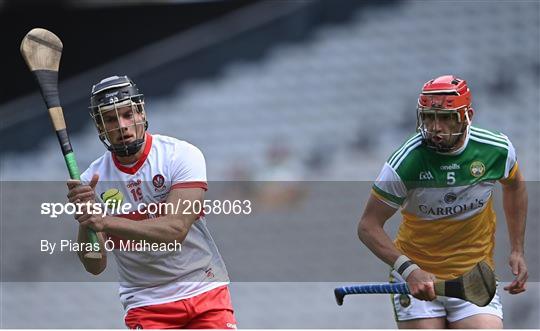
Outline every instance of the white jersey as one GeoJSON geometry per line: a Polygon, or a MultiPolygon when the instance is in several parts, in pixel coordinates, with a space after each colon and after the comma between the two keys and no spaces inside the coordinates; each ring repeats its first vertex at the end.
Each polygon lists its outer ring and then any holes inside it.
{"type": "MultiPolygon", "coordinates": [[[[181,250],[159,251],[132,251],[119,249],[118,243],[124,239],[107,235],[115,244],[114,255],[118,265],[120,289],[119,296],[126,312],[132,308],[175,301],[191,297],[224,285],[229,281],[225,265],[207,228],[205,219],[202,215],[191,227],[182,245],[181,250]]],[[[142,157],[134,164],[128,167],[120,164],[113,154],[108,152],[92,163],[81,176],[82,182],[89,182],[93,174],[97,173],[100,177],[95,190],[97,195],[103,197],[103,193],[120,190],[123,204],[130,203],[132,207],[129,212],[118,216],[136,221],[156,217],[145,212],[136,212],[138,207],[144,204],[165,202],[171,189],[178,188],[195,187],[207,189],[206,167],[204,157],[200,150],[187,142],[160,135],[151,135],[146,133],[147,140],[142,157]]]]}

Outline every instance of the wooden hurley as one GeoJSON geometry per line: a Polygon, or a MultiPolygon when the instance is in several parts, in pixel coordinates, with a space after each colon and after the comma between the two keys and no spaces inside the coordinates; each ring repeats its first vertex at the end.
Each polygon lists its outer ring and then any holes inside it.
{"type": "MultiPolygon", "coordinates": [[[[71,179],[80,179],[80,174],[72,147],[68,135],[62,109],[60,102],[58,88],[58,74],[63,45],[60,39],[53,33],[47,30],[40,28],[36,28],[28,32],[21,42],[20,51],[28,67],[35,77],[39,85],[41,93],[47,107],[55,131],[58,138],[68,171],[71,179]]],[[[92,229],[88,229],[88,237],[93,246],[100,245],[96,234],[92,229]]],[[[90,251],[85,254],[86,258],[100,259],[103,255],[99,251],[90,251]]]]}

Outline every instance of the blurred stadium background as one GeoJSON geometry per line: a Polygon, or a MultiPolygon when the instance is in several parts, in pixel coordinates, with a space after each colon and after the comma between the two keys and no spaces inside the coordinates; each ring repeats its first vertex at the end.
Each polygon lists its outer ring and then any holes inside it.
{"type": "MultiPolygon", "coordinates": [[[[320,181],[357,183],[367,188],[390,153],[415,129],[415,101],[422,83],[433,77],[451,72],[467,80],[472,90],[476,125],[504,132],[513,141],[531,192],[526,254],[532,272],[529,291],[516,297],[502,293],[506,328],[540,328],[539,281],[540,250],[538,244],[540,160],[540,5],[538,1],[271,1],[117,1],[92,1],[0,1],[0,25],[5,32],[6,80],[0,91],[0,176],[4,190],[9,182],[65,180],[65,168],[36,86],[18,53],[19,42],[30,29],[38,25],[52,30],[64,40],[60,91],[68,126],[81,170],[104,151],[86,111],[91,84],[111,74],[128,74],[145,94],[151,131],[190,141],[205,152],[209,181],[320,181]]],[[[394,328],[392,308],[387,296],[352,298],[339,309],[332,299],[333,282],[299,282],[304,271],[299,267],[295,276],[278,282],[235,281],[235,264],[245,263],[238,243],[261,230],[230,221],[216,222],[208,221],[233,277],[231,288],[240,328],[394,328]]],[[[114,282],[17,282],[3,278],[0,290],[0,328],[123,328],[122,313],[114,282]]],[[[311,201],[313,215],[347,205],[348,213],[328,222],[328,218],[316,217],[299,234],[296,227],[270,229],[276,245],[326,230],[329,235],[320,242],[322,251],[333,245],[342,246],[343,259],[368,269],[360,281],[384,278],[387,269],[356,239],[354,228],[365,201],[352,194],[343,194],[329,202],[323,192],[311,201]]],[[[21,230],[10,216],[10,209],[16,202],[0,190],[2,261],[3,270],[22,259],[14,249],[6,259],[6,238],[21,230]]],[[[497,264],[503,281],[510,279],[505,260],[509,246],[502,216],[497,236],[497,264]]],[[[34,273],[39,267],[39,261],[20,268],[21,272],[34,273]]],[[[317,257],[306,254],[305,265],[318,263],[317,257]]],[[[394,216],[388,229],[394,232],[400,220],[394,216]]],[[[25,227],[31,239],[40,235],[25,227]]]]}

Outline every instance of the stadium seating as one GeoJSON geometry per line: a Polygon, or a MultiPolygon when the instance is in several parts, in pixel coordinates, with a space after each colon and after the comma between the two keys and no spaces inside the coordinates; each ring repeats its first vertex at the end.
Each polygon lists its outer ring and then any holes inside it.
{"type": "MultiPolygon", "coordinates": [[[[443,2],[405,1],[392,6],[375,7],[362,10],[350,22],[321,27],[310,39],[278,46],[260,60],[233,63],[217,79],[193,81],[177,89],[173,96],[147,99],[148,113],[152,131],[179,137],[193,143],[203,150],[207,161],[209,181],[235,179],[229,175],[239,163],[245,166],[245,180],[266,180],[269,151],[276,146],[287,149],[291,175],[299,180],[372,181],[387,157],[406,137],[415,131],[416,99],[422,83],[435,76],[452,73],[468,80],[474,96],[475,125],[504,132],[514,142],[526,179],[540,181],[540,87],[540,38],[539,3],[523,1],[487,2],[443,2]]],[[[371,301],[354,300],[354,304],[337,309],[331,296],[332,283],[273,284],[233,283],[232,290],[240,328],[391,328],[395,326],[387,296],[375,298],[371,301]]],[[[11,284],[3,288],[3,302],[10,302],[3,309],[3,327],[13,328],[68,327],[121,327],[119,304],[114,301],[114,286],[109,283],[99,283],[92,289],[93,297],[78,297],[81,287],[56,284],[50,285],[37,283],[31,289],[11,284]],[[85,314],[77,324],[68,324],[60,317],[72,315],[75,306],[99,312],[85,314]],[[27,295],[30,291],[43,298],[68,298],[72,304],[53,301],[39,302],[27,295]],[[114,307],[106,317],[99,309],[102,305],[114,307]],[[25,315],[29,306],[33,307],[33,325],[25,315]]],[[[3,158],[1,172],[4,179],[42,180],[43,173],[36,174],[32,160],[39,159],[49,178],[64,179],[65,172],[54,137],[42,145],[42,152],[3,158]]],[[[538,328],[538,267],[531,266],[535,278],[525,299],[505,296],[505,326],[512,328],[538,328]]],[[[90,125],[73,138],[81,167],[86,166],[104,150],[96,137],[95,129],[90,125]]],[[[227,263],[235,263],[234,241],[219,235],[226,231],[227,224],[212,225],[227,263]]],[[[498,265],[506,280],[510,279],[506,269],[507,238],[504,231],[497,238],[498,265]]],[[[373,258],[354,237],[352,230],[356,222],[355,218],[335,226],[346,228],[358,250],[353,254],[365,254],[365,258],[373,258]]],[[[529,242],[528,257],[532,266],[539,258],[538,243],[529,242]]],[[[540,226],[532,218],[527,230],[538,236],[540,226]]],[[[531,215],[540,215],[539,205],[531,202],[531,215]]],[[[363,205],[363,201],[346,201],[341,203],[363,205]]]]}

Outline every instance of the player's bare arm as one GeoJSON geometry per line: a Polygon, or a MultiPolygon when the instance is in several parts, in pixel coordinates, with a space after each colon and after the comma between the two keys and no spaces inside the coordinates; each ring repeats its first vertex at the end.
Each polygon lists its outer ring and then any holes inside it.
{"type": "Polygon", "coordinates": [[[509,265],[513,273],[516,277],[509,286],[503,288],[511,294],[517,294],[526,290],[526,282],[528,278],[528,272],[524,254],[524,239],[526,223],[526,219],[528,204],[528,196],[524,179],[518,167],[515,174],[508,180],[502,180],[503,196],[503,205],[508,229],[511,248],[509,260],[509,265]]]}
{"type": "MultiPolygon", "coordinates": [[[[378,257],[389,265],[394,266],[399,257],[402,255],[384,230],[384,223],[398,210],[383,202],[372,194],[368,201],[358,226],[358,235],[360,240],[378,257]]],[[[434,300],[436,297],[434,290],[434,284],[435,276],[421,269],[417,269],[409,273],[405,279],[409,286],[412,295],[421,300],[434,300]]]]}
{"type": "MultiPolygon", "coordinates": [[[[103,224],[103,229],[107,232],[127,239],[146,240],[156,242],[169,242],[176,241],[183,242],[187,235],[191,226],[200,216],[193,210],[181,210],[177,214],[171,213],[154,219],[137,222],[115,217],[105,217],[103,224]]],[[[181,189],[175,189],[170,192],[166,202],[176,205],[179,200],[183,202],[189,201],[192,202],[199,200],[201,202],[204,198],[204,190],[200,188],[185,188],[181,189]]],[[[193,202],[189,205],[194,206],[193,202]]]]}
{"type": "Polygon", "coordinates": [[[401,254],[397,249],[383,228],[386,221],[398,210],[386,204],[372,194],[367,203],[364,211],[358,225],[358,237],[375,255],[391,266],[401,254]]]}
{"type": "MultiPolygon", "coordinates": [[[[169,210],[170,213],[160,217],[136,222],[118,217],[109,216],[103,217],[99,214],[85,213],[76,216],[76,218],[82,226],[87,226],[99,232],[104,232],[118,236],[126,239],[135,240],[145,240],[153,242],[164,242],[183,241],[187,235],[191,226],[200,216],[193,210],[179,210],[176,215],[173,210],[169,210]]],[[[182,189],[175,189],[170,192],[167,199],[167,203],[177,205],[179,201],[185,202],[188,201],[192,202],[197,200],[202,201],[204,197],[204,190],[200,188],[184,188],[182,189]]],[[[192,209],[194,204],[191,202],[192,209]]]]}
{"type": "MultiPolygon", "coordinates": [[[[95,202],[95,194],[94,189],[99,177],[96,174],[88,185],[84,185],[78,180],[68,180],[67,185],[69,190],[67,196],[70,203],[78,203],[95,202]]],[[[106,251],[102,250],[102,259],[89,259],[84,256],[85,251],[78,251],[78,255],[81,262],[89,273],[97,275],[104,271],[107,264],[106,251]]],[[[82,244],[90,242],[88,235],[87,228],[80,224],[77,239],[78,243],[82,244]]],[[[100,247],[104,247],[105,237],[104,233],[100,232],[96,232],[100,246],[100,247]]]]}

